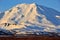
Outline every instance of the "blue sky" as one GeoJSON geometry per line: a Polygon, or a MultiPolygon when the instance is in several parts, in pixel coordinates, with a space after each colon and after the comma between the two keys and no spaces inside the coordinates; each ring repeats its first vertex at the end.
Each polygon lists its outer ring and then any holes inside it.
{"type": "Polygon", "coordinates": [[[60,0],[0,0],[0,10],[1,12],[5,11],[18,4],[25,3],[30,3],[28,4],[33,3],[37,3],[37,4],[46,6],[54,9],[60,12],[60,0]]]}

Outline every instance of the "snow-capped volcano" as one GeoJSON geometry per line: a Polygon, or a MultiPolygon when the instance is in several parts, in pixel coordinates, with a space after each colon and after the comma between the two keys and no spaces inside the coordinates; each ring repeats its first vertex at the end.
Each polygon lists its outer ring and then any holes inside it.
{"type": "MultiPolygon", "coordinates": [[[[60,18],[55,16],[60,16],[60,12],[57,11],[51,8],[50,8],[43,6],[39,5],[32,3],[34,4],[19,4],[10,9],[6,11],[5,12],[3,16],[2,18],[1,16],[0,23],[0,28],[8,30],[12,31],[10,30],[16,30],[14,29],[21,31],[33,31],[31,32],[36,31],[44,31],[53,32],[57,32],[58,30],[56,29],[60,29],[60,18]]],[[[17,32],[18,32],[18,31],[17,30],[17,32]]]]}

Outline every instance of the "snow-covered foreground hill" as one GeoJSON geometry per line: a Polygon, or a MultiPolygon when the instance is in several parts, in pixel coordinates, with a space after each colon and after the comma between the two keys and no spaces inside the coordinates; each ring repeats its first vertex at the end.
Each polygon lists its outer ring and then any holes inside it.
{"type": "MultiPolygon", "coordinates": [[[[60,32],[60,12],[57,11],[51,8],[50,8],[43,6],[39,5],[32,3],[34,4],[19,4],[8,10],[3,13],[0,13],[0,31],[1,29],[6,30],[7,30],[13,33],[19,34],[23,33],[21,34],[26,34],[26,32],[35,32],[39,31],[40,33],[40,31],[53,32],[60,32]]],[[[5,32],[6,32],[7,31],[5,31],[5,32]]]]}

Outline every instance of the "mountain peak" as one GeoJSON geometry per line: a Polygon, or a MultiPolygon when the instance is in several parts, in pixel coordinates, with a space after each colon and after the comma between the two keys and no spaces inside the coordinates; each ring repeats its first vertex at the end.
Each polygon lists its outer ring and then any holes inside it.
{"type": "MultiPolygon", "coordinates": [[[[60,13],[58,13],[56,11],[50,8],[48,8],[43,6],[38,6],[35,3],[32,3],[32,4],[26,4],[25,2],[24,4],[19,4],[15,6],[7,11],[5,11],[5,13],[2,19],[0,20],[0,24],[2,24],[2,25],[0,25],[1,26],[3,25],[4,26],[5,25],[6,26],[6,24],[9,24],[9,26],[6,28],[4,27],[5,29],[7,29],[7,30],[11,30],[11,29],[19,29],[24,27],[24,28],[26,27],[27,28],[31,26],[32,28],[38,27],[41,28],[41,27],[45,29],[43,31],[47,31],[48,30],[48,31],[55,31],[56,26],[59,26],[60,25],[60,19],[57,18],[58,16],[56,17],[56,15],[60,15],[60,13]],[[43,11],[43,10],[45,10],[43,11]],[[56,20],[54,21],[54,20],[56,20]],[[53,13],[53,14],[52,13],[53,13]]],[[[38,29],[40,31],[40,29],[38,29]]],[[[60,16],[59,16],[60,17],[60,16]]],[[[36,30],[35,31],[36,31],[36,30]]]]}
{"type": "Polygon", "coordinates": [[[31,6],[36,6],[36,3],[29,4],[25,3],[21,4],[19,4],[15,7],[25,6],[28,6],[33,5],[31,6]]]}

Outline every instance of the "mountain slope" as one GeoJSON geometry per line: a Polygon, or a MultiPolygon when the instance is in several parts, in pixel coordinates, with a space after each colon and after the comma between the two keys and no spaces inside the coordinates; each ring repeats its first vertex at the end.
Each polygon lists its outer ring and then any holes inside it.
{"type": "Polygon", "coordinates": [[[39,5],[32,3],[34,4],[19,4],[16,6],[15,6],[12,8],[6,11],[5,12],[4,16],[1,18],[0,23],[0,28],[6,29],[7,30],[11,30],[9,31],[17,29],[18,30],[19,28],[19,31],[16,32],[20,32],[21,30],[25,31],[23,30],[28,31],[42,31],[53,32],[57,32],[58,30],[56,29],[60,29],[60,17],[56,17],[56,16],[60,16],[60,12],[57,11],[53,9],[49,8],[39,5]]]}

